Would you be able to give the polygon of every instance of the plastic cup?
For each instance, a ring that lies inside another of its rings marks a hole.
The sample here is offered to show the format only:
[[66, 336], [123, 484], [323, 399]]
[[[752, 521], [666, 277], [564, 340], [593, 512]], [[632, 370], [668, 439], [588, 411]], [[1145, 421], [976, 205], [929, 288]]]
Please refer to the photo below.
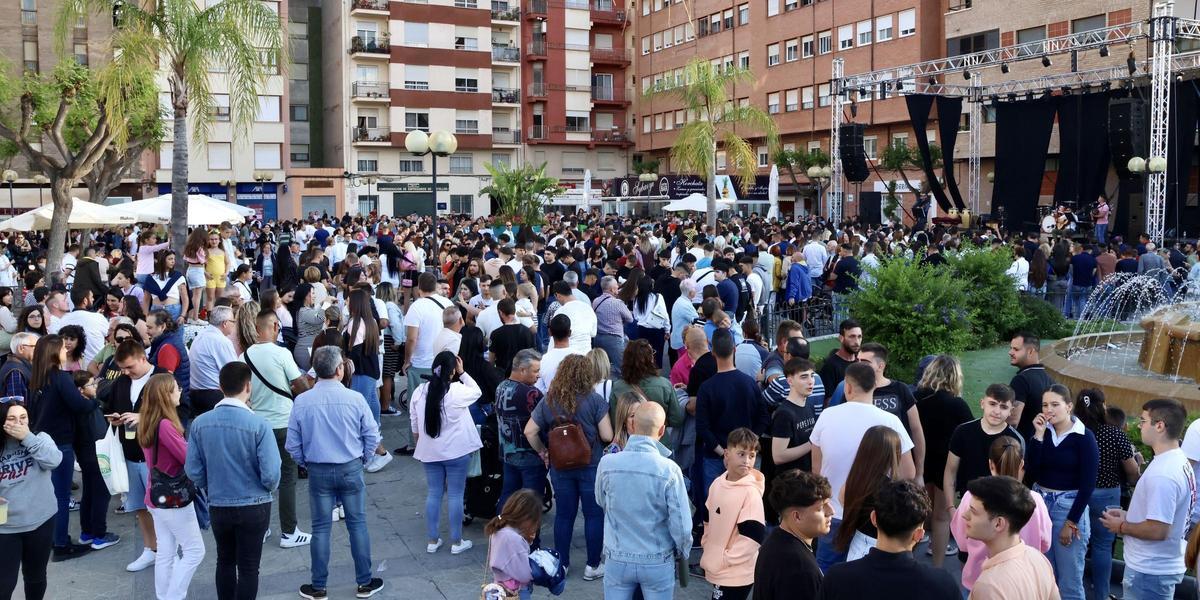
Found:
[[0, 525], [6, 524], [8, 519], [8, 503], [7, 499], [0, 497]]
[[124, 435], [125, 439], [130, 440], [135, 440], [137, 436], [137, 425], [132, 425], [127, 423], [123, 425]]

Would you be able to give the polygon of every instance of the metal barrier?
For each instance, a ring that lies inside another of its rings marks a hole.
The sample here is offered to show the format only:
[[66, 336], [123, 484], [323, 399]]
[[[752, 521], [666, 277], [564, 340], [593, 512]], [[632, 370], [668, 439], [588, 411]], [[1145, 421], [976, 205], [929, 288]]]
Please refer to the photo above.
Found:
[[[783, 302], [768, 303], [765, 313], [760, 320], [761, 334], [773, 350], [775, 333], [780, 323], [785, 320], [792, 320], [801, 323], [805, 337], [810, 338], [837, 333], [837, 324], [834, 318], [832, 299], [822, 291], [800, 305], [790, 306]], [[782, 295], [777, 293], [777, 299], [782, 300]]]

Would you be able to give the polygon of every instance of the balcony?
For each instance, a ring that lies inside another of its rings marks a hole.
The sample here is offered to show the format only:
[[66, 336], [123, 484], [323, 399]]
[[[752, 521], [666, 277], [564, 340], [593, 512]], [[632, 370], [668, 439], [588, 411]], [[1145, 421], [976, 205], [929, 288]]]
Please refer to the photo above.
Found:
[[390, 95], [388, 83], [369, 81], [359, 81], [352, 84], [352, 98], [365, 101], [382, 101], [386, 102], [390, 100]]
[[606, 130], [591, 130], [591, 138], [594, 143], [604, 144], [632, 145], [633, 141], [632, 133], [628, 130], [616, 128]]
[[518, 7], [510, 7], [505, 3], [497, 3], [493, 2], [491, 6], [491, 21], [519, 21], [521, 12]]
[[355, 145], [391, 145], [391, 135], [390, 128], [384, 127], [350, 127], [350, 133], [352, 141]]
[[531, 58], [538, 58], [543, 59], [547, 58], [546, 43], [544, 39], [535, 39], [527, 45], [527, 56]]
[[591, 87], [591, 97], [594, 103], [601, 104], [626, 105], [632, 101], [633, 97], [633, 89], [631, 88]]
[[351, 38], [351, 44], [349, 52], [357, 58], [376, 58], [387, 59], [390, 55], [390, 47], [389, 38], [386, 34], [377, 38], [372, 37], [364, 38], [360, 36], [355, 36]]
[[616, 6], [611, 2], [593, 2], [590, 7], [591, 13], [591, 19], [594, 23], [605, 24], [611, 24], [624, 26], [628, 24], [627, 13], [618, 6]]
[[492, 104], [518, 104], [520, 101], [520, 89], [504, 88], [498, 88], [494, 87], [492, 91]]
[[584, 10], [588, 10], [590, 6], [588, 0], [562, 0], [562, 6], [567, 9]]
[[520, 131], [503, 128], [498, 129], [493, 128], [492, 139], [494, 145], [519, 145], [521, 141]]
[[492, 62], [499, 62], [516, 63], [520, 62], [520, 52], [519, 47], [511, 46], [492, 46]]
[[526, 9], [523, 14], [526, 19], [535, 20], [539, 17], [544, 18], [547, 14], [547, 0], [529, 0], [526, 5]]
[[550, 84], [548, 88], [552, 91], [577, 92], [582, 92], [586, 93], [591, 90], [591, 86], [584, 84]]
[[543, 82], [534, 82], [529, 85], [527, 97], [525, 98], [528, 100], [535, 98], [543, 98], [547, 97], [546, 88], [546, 84]]
[[546, 125], [534, 125], [529, 128], [529, 134], [527, 139], [532, 140], [545, 140], [548, 132]]
[[387, 16], [389, 12], [388, 0], [353, 0], [350, 13], [352, 16], [369, 15]]
[[592, 47], [590, 51], [593, 63], [601, 64], [624, 65], [629, 65], [632, 60], [632, 53], [629, 49], [617, 48], [608, 48]]

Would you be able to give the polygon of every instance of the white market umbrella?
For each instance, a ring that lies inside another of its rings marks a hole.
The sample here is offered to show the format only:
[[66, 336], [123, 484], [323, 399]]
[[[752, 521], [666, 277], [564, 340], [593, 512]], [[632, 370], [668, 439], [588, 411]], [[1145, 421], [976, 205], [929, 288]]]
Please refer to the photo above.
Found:
[[591, 190], [591, 173], [590, 169], [586, 169], [584, 175], [582, 187], [583, 200], [582, 198], [581, 208], [585, 209], [586, 211], [590, 204]]
[[[707, 212], [707, 198], [704, 194], [694, 193], [682, 199], [673, 201], [664, 206], [663, 210], [671, 212], [693, 211], [698, 212]], [[728, 209], [733, 202], [718, 198], [716, 202], [718, 211]]]
[[[245, 218], [256, 214], [253, 208], [241, 206], [234, 203], [217, 200], [206, 195], [190, 194], [187, 201], [187, 226], [217, 225], [223, 222], [241, 223]], [[172, 197], [169, 193], [154, 198], [137, 201], [121, 205], [122, 208], [132, 213], [141, 221], [165, 224], [170, 221]]]
[[772, 165], [769, 177], [768, 188], [768, 196], [769, 208], [767, 216], [768, 220], [779, 217], [779, 173], [777, 165]]
[[[99, 226], [135, 224], [138, 220], [128, 211], [119, 207], [101, 205], [73, 198], [72, 209], [68, 219], [68, 228], [72, 229], [89, 228]], [[29, 211], [0, 223], [0, 230], [21, 231], [46, 230], [50, 228], [55, 206], [51, 203]]]

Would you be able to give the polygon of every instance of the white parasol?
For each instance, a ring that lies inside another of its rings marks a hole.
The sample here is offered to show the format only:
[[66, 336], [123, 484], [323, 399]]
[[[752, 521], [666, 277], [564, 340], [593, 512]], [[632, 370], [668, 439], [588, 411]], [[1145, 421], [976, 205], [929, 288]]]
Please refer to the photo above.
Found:
[[[106, 206], [84, 201], [73, 197], [72, 209], [68, 219], [68, 228], [74, 229], [89, 228], [99, 226], [133, 224], [138, 220], [128, 211], [120, 207]], [[47, 204], [0, 223], [0, 230], [21, 231], [46, 230], [50, 228], [54, 210], [54, 204]]]
[[[691, 211], [700, 212], [707, 212], [707, 198], [704, 194], [694, 193], [682, 199], [673, 201], [664, 206], [663, 210], [671, 212]], [[716, 204], [717, 211], [729, 209], [733, 202], [732, 200], [723, 200], [718, 198]]]
[[769, 209], [767, 215], [768, 220], [779, 217], [779, 173], [777, 165], [773, 164], [770, 172], [768, 186], [768, 195]]
[[[192, 194], [187, 197], [188, 210], [187, 221], [188, 226], [209, 225], [217, 225], [223, 222], [240, 223], [247, 217], [253, 217], [256, 213], [253, 208], [238, 205], [234, 203], [222, 201], [203, 195]], [[172, 198], [169, 193], [154, 198], [132, 202], [121, 206], [121, 208], [134, 214], [138, 221], [166, 224], [171, 220], [171, 206]]]

